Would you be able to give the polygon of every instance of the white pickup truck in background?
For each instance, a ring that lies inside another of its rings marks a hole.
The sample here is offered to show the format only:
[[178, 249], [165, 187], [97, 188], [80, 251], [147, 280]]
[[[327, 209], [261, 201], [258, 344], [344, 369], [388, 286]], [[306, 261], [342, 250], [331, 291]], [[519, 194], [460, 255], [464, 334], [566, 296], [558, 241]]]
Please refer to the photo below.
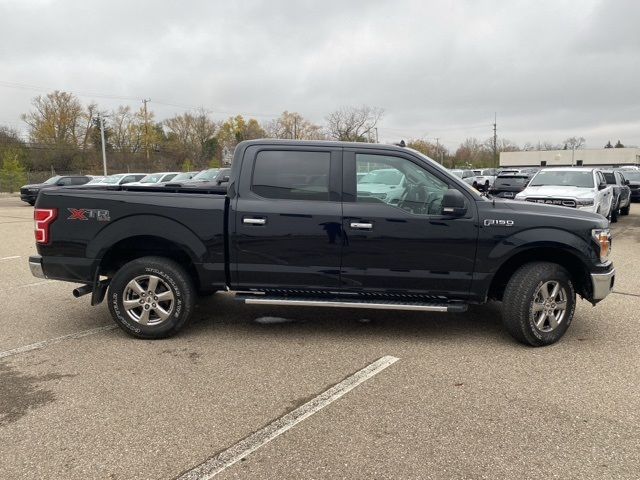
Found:
[[473, 170], [475, 175], [476, 176], [464, 178], [464, 181], [470, 185], [477, 190], [488, 191], [495, 181], [496, 177], [498, 173], [498, 170], [494, 168], [488, 168], [490, 169]]
[[516, 195], [515, 199], [531, 202], [569, 207], [601, 214], [606, 217], [610, 218], [612, 208], [613, 194], [612, 186], [608, 185], [601, 170], [591, 168], [583, 168], [567, 167], [565, 168], [545, 168], [538, 172], [531, 180], [526, 188]]

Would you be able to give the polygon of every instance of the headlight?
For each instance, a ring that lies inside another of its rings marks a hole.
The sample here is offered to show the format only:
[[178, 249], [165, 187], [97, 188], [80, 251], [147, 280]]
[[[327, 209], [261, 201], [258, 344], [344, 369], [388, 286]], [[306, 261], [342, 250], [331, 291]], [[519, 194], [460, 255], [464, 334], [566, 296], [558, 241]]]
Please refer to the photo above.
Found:
[[600, 262], [607, 262], [611, 249], [611, 237], [609, 229], [592, 229], [592, 236], [595, 241], [598, 245], [600, 250]]
[[30, 194], [31, 193], [35, 193], [38, 192], [38, 189], [33, 188], [29, 189]]
[[593, 206], [594, 204], [594, 200], [592, 199], [577, 199], [576, 201], [576, 205], [579, 206]]
[[382, 200], [386, 199], [387, 195], [386, 193], [376, 193], [371, 195], [374, 197]]

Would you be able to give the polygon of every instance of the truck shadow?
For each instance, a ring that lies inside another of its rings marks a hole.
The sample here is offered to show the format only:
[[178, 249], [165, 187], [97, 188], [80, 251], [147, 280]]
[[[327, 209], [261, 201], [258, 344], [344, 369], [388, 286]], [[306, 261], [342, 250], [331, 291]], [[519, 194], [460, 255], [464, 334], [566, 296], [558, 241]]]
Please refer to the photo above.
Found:
[[272, 334], [279, 337], [311, 334], [338, 338], [342, 339], [346, 335], [387, 338], [393, 336], [394, 338], [449, 339], [464, 337], [485, 338], [500, 342], [514, 342], [502, 329], [500, 303], [491, 303], [481, 306], [471, 306], [467, 312], [458, 314], [365, 309], [285, 307], [244, 305], [235, 301], [230, 295], [220, 294], [199, 301], [193, 321], [185, 331], [186, 335], [198, 335], [209, 331], [222, 329], [250, 336], [262, 336]]

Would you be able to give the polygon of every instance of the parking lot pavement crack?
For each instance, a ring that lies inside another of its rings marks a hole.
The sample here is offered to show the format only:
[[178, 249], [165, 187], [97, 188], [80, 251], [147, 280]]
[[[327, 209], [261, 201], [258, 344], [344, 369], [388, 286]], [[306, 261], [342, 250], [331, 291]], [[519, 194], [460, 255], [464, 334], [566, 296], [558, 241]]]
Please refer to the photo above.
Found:
[[615, 290], [611, 292], [614, 294], [615, 294], [627, 296], [640, 297], [640, 294], [633, 293], [627, 292], [615, 291]]

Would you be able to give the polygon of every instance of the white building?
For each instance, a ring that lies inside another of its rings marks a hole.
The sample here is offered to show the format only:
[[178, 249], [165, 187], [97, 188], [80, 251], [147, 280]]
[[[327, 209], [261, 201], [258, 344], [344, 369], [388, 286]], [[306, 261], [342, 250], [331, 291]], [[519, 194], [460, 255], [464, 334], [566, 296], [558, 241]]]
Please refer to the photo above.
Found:
[[505, 152], [500, 152], [500, 167], [528, 167], [551, 166], [606, 166], [611, 167], [629, 165], [640, 165], [640, 148], [609, 148], [607, 149], [591, 149], [565, 150], [531, 151]]

